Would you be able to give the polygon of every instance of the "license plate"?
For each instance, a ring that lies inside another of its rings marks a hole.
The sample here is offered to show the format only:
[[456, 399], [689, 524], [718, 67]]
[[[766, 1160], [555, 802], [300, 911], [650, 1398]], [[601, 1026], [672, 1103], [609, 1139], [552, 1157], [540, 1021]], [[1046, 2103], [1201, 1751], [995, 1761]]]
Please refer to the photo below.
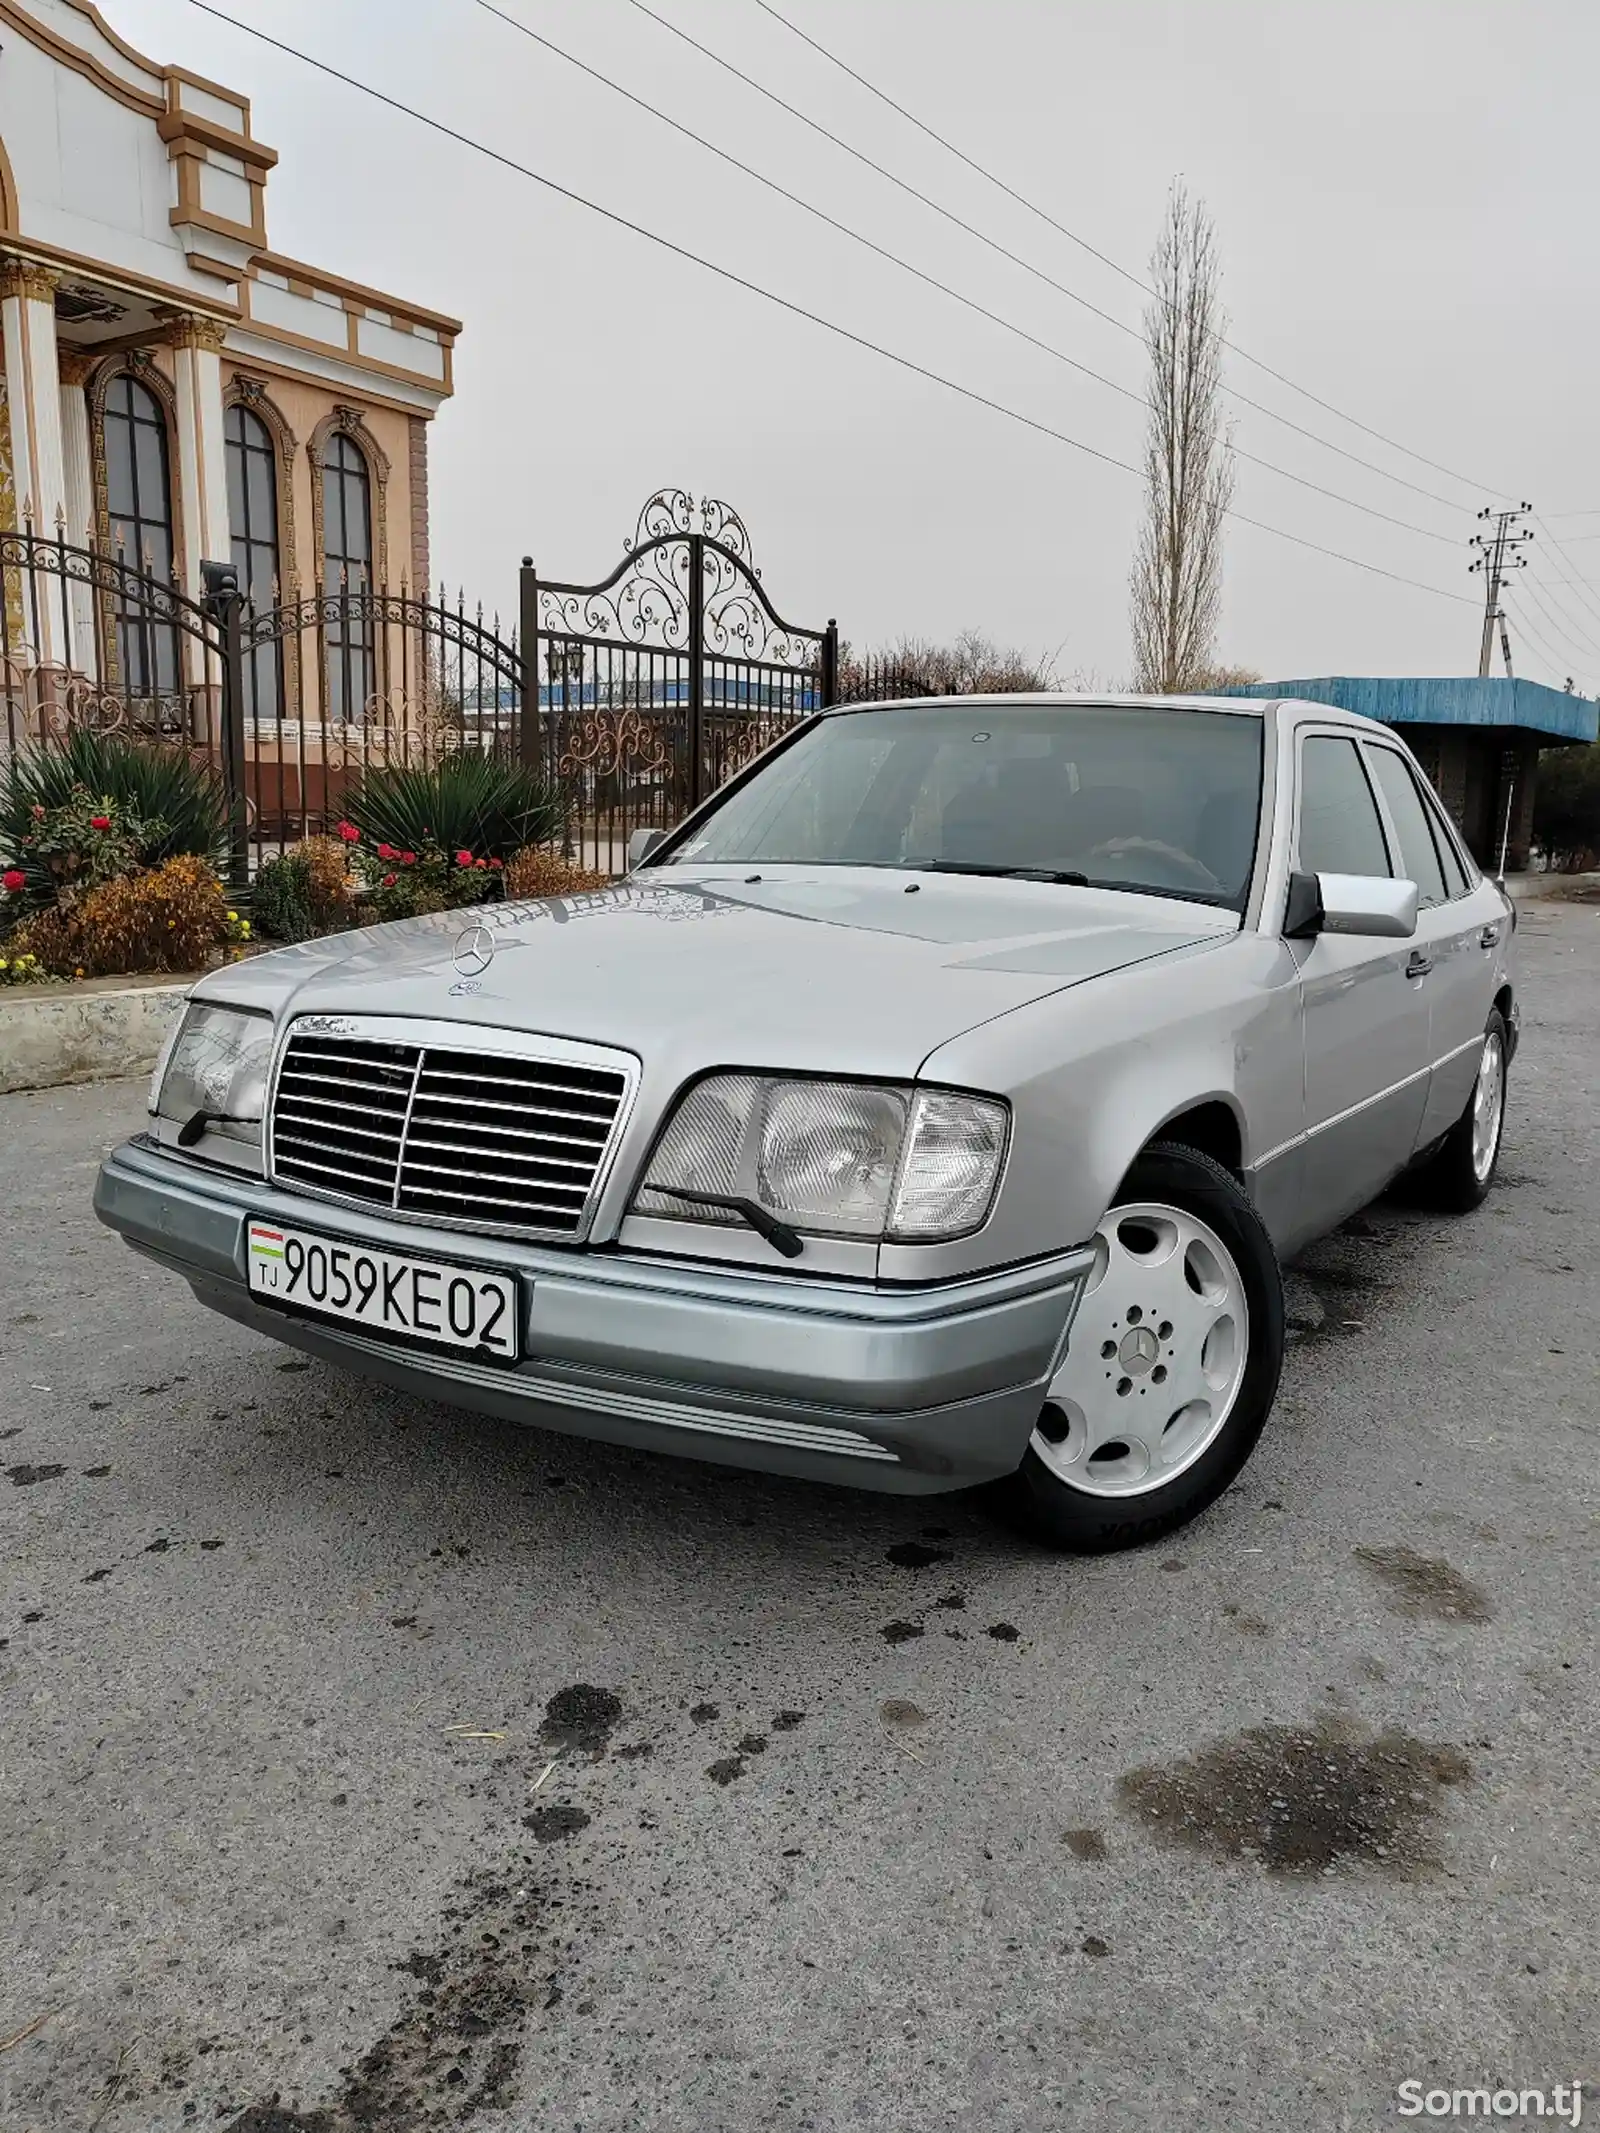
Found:
[[517, 1284], [512, 1278], [457, 1265], [373, 1250], [253, 1219], [248, 1225], [248, 1282], [250, 1291], [276, 1303], [355, 1323], [374, 1333], [431, 1342], [517, 1360]]

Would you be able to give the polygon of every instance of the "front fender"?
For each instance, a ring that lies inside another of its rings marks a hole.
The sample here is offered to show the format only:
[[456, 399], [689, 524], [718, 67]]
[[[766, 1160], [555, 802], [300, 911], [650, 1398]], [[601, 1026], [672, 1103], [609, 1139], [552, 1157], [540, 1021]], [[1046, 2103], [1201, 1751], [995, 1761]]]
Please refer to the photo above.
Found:
[[924, 1080], [1006, 1094], [1013, 1107], [1012, 1145], [994, 1213], [979, 1237], [936, 1249], [886, 1246], [880, 1256], [880, 1279], [934, 1278], [955, 1268], [934, 1264], [980, 1247], [984, 1263], [1002, 1264], [1080, 1243], [1093, 1232], [1138, 1153], [1174, 1118], [1204, 1102], [1224, 1103], [1238, 1124], [1244, 1166], [1299, 1135], [1304, 1123], [1304, 1070], [1298, 973], [1282, 940], [1243, 931], [1214, 946], [1160, 958], [1078, 985], [995, 1019], [939, 1048], [922, 1067]]

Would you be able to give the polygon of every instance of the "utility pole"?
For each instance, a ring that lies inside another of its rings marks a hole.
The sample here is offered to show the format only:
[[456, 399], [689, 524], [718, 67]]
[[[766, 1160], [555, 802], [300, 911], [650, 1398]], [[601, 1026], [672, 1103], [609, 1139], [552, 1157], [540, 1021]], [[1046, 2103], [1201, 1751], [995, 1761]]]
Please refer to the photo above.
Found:
[[1518, 508], [1497, 512], [1487, 507], [1478, 513], [1479, 520], [1492, 522], [1493, 532], [1474, 536], [1471, 544], [1479, 551], [1469, 570], [1485, 572], [1486, 604], [1481, 643], [1479, 676], [1488, 678], [1497, 623], [1508, 678], [1512, 673], [1510, 646], [1501, 599], [1502, 582], [1507, 571], [1527, 565], [1519, 550], [1535, 536], [1519, 526], [1532, 508], [1525, 500]]

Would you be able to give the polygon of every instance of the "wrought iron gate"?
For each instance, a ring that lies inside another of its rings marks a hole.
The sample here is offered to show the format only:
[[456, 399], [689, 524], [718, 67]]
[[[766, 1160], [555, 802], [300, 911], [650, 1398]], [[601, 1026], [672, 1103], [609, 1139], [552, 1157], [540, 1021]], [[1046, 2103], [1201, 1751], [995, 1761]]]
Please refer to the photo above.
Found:
[[729, 505], [666, 488], [647, 499], [617, 569], [596, 585], [542, 581], [528, 558], [522, 568], [521, 633], [524, 662], [519, 747], [524, 761], [541, 765], [568, 798], [566, 841], [574, 856], [607, 872], [621, 871], [628, 838], [636, 827], [667, 827], [793, 725], [837, 698], [838, 646], [836, 623], [814, 631], [783, 620], [762, 587], [743, 520]]

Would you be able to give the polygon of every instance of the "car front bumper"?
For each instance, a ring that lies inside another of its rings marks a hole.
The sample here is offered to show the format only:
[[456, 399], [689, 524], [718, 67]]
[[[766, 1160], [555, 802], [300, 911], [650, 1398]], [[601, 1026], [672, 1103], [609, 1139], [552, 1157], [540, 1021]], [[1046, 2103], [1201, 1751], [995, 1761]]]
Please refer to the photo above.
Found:
[[[140, 1136], [107, 1157], [95, 1186], [95, 1212], [133, 1246], [185, 1276], [200, 1302], [261, 1332], [415, 1395], [579, 1436], [890, 1492], [916, 1494], [960, 1488], [1012, 1472], [1022, 1459], [1093, 1258], [1087, 1247], [958, 1282], [892, 1290], [596, 1250], [574, 1251], [434, 1230], [418, 1223], [310, 1199], [175, 1154]], [[367, 1247], [477, 1265], [518, 1279], [523, 1360], [513, 1367], [373, 1337], [341, 1322], [292, 1313], [263, 1303], [246, 1286], [245, 1231], [252, 1216]]]

